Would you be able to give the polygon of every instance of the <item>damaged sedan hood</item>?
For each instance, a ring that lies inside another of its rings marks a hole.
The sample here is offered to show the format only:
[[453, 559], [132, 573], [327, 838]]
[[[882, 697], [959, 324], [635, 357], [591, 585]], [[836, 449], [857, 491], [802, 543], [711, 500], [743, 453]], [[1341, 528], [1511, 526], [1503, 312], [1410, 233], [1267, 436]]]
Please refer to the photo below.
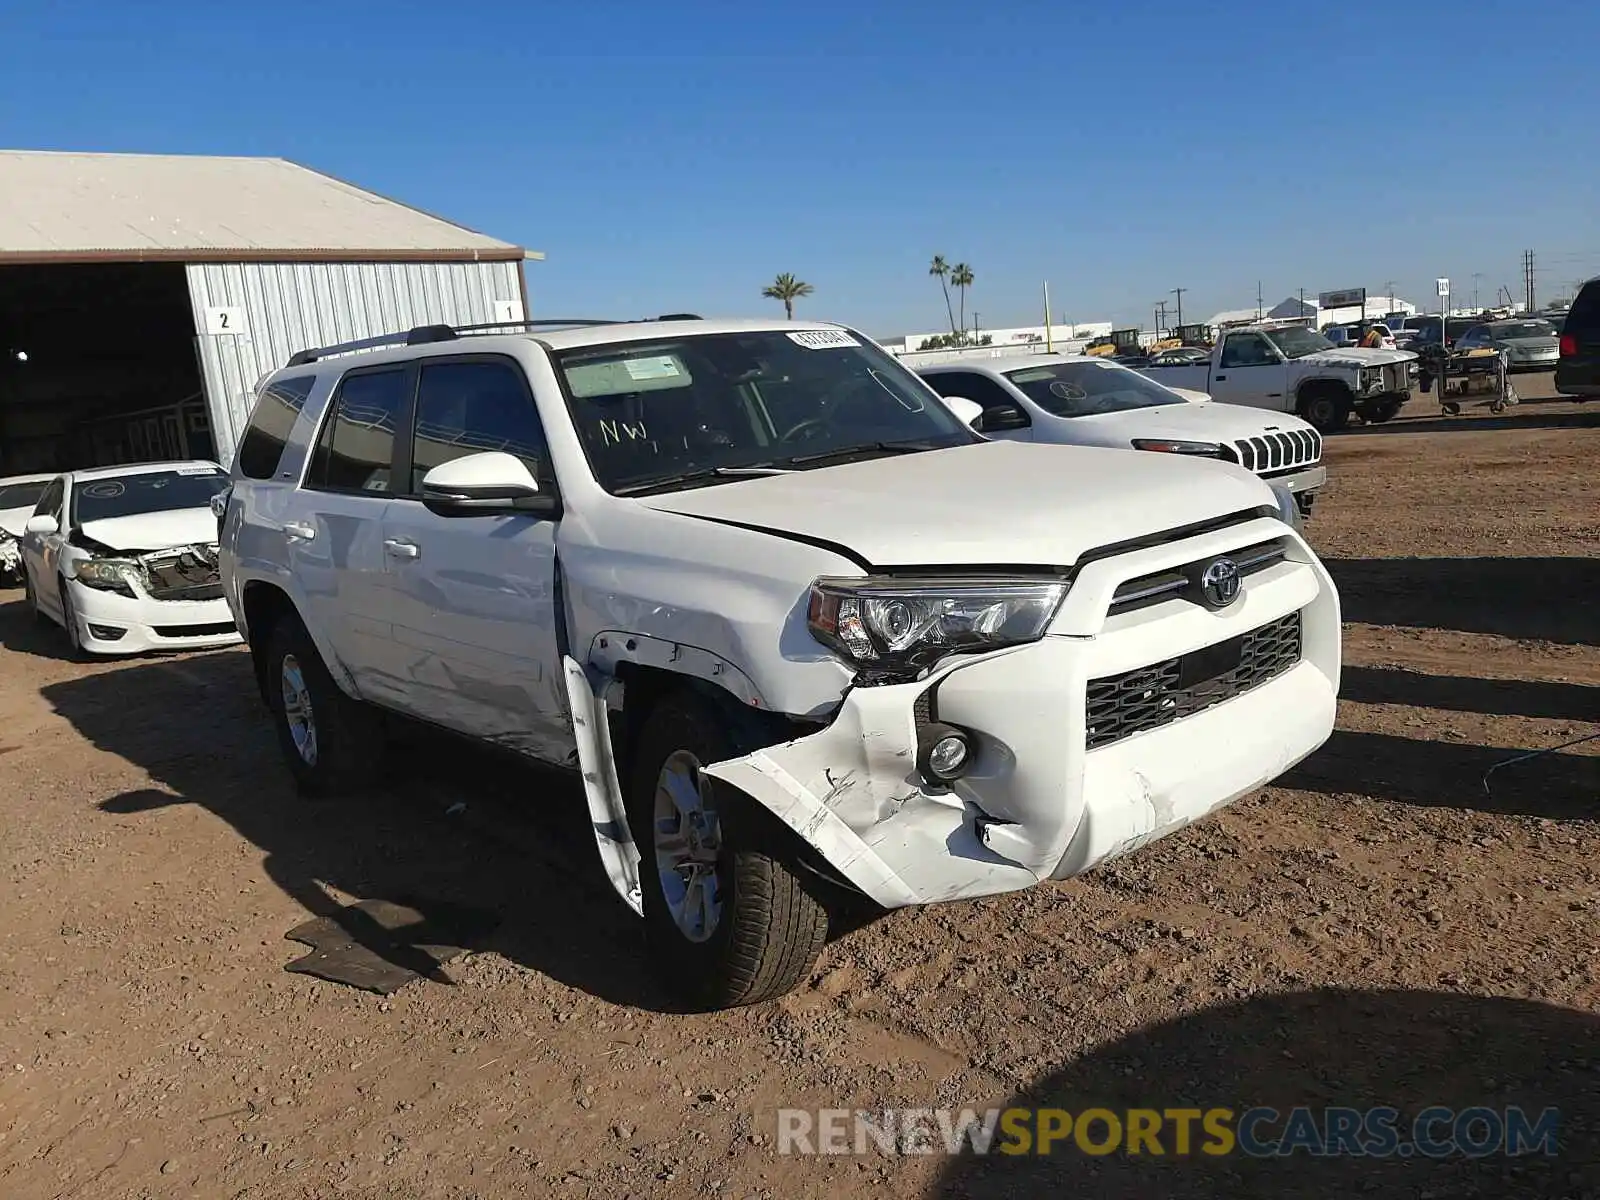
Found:
[[217, 520], [208, 507], [169, 510], [84, 522], [79, 528], [84, 536], [117, 552], [138, 553], [191, 545], [210, 545], [218, 540]]
[[1015, 442], [992, 442], [737, 481], [639, 499], [652, 509], [758, 529], [818, 544], [841, 547], [875, 567], [1073, 566], [1090, 551], [1275, 503], [1270, 488], [1241, 467], [1168, 454]]

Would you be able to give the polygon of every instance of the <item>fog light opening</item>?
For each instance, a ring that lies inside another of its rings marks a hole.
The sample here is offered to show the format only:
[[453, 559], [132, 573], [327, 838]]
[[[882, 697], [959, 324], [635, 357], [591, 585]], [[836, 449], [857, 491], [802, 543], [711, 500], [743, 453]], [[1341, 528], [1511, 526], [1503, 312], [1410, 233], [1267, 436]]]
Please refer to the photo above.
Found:
[[971, 734], [954, 726], [932, 723], [921, 729], [919, 739], [918, 766], [923, 777], [938, 785], [947, 785], [965, 774], [972, 764], [975, 752]]
[[127, 630], [121, 628], [89, 623], [88, 628], [91, 636], [97, 640], [106, 641], [114, 641], [123, 637]]

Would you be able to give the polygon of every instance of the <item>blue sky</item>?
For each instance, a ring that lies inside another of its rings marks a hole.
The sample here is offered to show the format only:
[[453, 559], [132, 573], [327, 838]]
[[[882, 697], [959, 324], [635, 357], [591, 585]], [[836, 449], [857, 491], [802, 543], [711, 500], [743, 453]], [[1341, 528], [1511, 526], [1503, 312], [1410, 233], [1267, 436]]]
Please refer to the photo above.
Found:
[[1539, 255], [1542, 299], [1600, 269], [1599, 5], [1566, 0], [1369, 6], [1268, 3], [872, 3], [827, 7], [741, 3], [436, 4], [330, 2], [33, 5], [0, 0], [0, 146], [23, 148], [282, 155], [548, 254], [528, 267], [534, 309], [545, 314], [635, 316], [671, 310], [745, 316], [777, 308], [758, 294], [778, 271], [793, 271], [817, 288], [800, 313], [850, 322], [881, 336], [945, 324], [943, 300], [925, 268], [934, 253], [971, 263], [977, 279], [967, 302], [985, 328], [1039, 321], [1044, 278], [1058, 319], [1150, 321], [1154, 303], [1182, 285], [1187, 318], [1254, 303], [1258, 279], [1269, 304], [1297, 291], [1396, 283], [1402, 297], [1433, 304], [1433, 277], [1448, 273], [1467, 296], [1476, 272], [1485, 303], [1501, 283], [1520, 294], [1522, 249]]

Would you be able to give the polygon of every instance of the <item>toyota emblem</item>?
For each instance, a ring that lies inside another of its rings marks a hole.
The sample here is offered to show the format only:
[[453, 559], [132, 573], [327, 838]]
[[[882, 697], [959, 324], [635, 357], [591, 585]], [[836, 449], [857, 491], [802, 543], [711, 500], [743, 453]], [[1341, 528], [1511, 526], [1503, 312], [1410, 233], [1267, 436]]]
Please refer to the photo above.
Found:
[[1208, 565], [1200, 576], [1201, 592], [1206, 604], [1213, 609], [1222, 609], [1233, 603], [1241, 593], [1241, 583], [1237, 565], [1230, 558], [1219, 558]]

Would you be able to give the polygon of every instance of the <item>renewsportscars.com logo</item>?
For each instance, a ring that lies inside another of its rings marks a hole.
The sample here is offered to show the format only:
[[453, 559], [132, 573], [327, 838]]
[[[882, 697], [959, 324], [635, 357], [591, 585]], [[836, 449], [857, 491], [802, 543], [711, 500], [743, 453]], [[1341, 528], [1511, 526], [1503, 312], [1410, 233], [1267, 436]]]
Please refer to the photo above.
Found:
[[819, 1110], [783, 1109], [778, 1112], [777, 1149], [780, 1154], [818, 1155], [963, 1153], [1021, 1155], [1068, 1153], [1162, 1157], [1210, 1156], [1285, 1157], [1302, 1154], [1312, 1157], [1447, 1158], [1556, 1154], [1559, 1110], [1548, 1107], [1534, 1116], [1519, 1108], [1432, 1106], [1407, 1117], [1392, 1107], [1250, 1108], [1085, 1109], [1076, 1112], [1061, 1108], [953, 1109]]

